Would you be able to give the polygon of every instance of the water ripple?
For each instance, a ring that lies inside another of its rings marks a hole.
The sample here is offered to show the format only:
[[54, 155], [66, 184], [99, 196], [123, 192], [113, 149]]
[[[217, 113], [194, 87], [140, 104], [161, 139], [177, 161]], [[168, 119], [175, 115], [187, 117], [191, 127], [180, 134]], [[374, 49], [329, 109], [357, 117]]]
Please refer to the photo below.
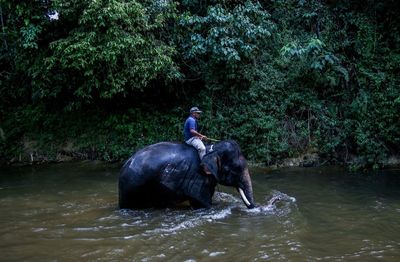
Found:
[[[265, 198], [265, 203], [253, 209], [247, 209], [239, 198], [227, 193], [217, 191], [213, 199], [215, 204], [211, 209], [202, 209], [198, 210], [186, 209], [168, 209], [159, 210], [155, 209], [141, 210], [121, 210], [119, 214], [128, 220], [121, 224], [121, 227], [136, 229], [141, 228], [145, 230], [137, 233], [143, 237], [148, 237], [160, 235], [174, 235], [181, 231], [201, 226], [207, 224], [220, 223], [233, 215], [239, 215], [242, 213], [253, 216], [281, 216], [290, 213], [293, 205], [295, 205], [296, 199], [278, 191], [273, 191], [270, 195]], [[124, 238], [133, 238], [129, 235]]]

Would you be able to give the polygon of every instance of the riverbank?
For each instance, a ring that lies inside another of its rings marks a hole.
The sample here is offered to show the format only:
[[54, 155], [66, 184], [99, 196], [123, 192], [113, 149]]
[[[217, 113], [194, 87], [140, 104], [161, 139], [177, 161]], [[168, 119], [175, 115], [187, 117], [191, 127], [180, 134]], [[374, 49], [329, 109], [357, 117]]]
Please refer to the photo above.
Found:
[[[94, 163], [123, 164], [126, 159], [110, 160], [99, 159], [95, 150], [89, 151], [84, 151], [80, 152], [71, 150], [66, 147], [54, 154], [39, 153], [38, 151], [32, 151], [21, 153], [17, 156], [8, 158], [4, 157], [0, 158], [0, 166], [18, 166], [39, 165], [57, 163], [63, 163], [89, 161]], [[375, 167], [366, 168], [362, 159], [356, 156], [350, 156], [346, 162], [340, 162], [335, 159], [329, 159], [321, 157], [318, 153], [307, 153], [296, 157], [287, 158], [280, 160], [276, 160], [275, 162], [267, 164], [253, 161], [249, 161], [249, 165], [253, 167], [258, 167], [275, 169], [297, 167], [313, 167], [328, 166], [332, 165], [348, 167], [350, 170], [369, 169], [378, 169]], [[400, 167], [400, 155], [393, 155], [383, 162], [379, 169]]]

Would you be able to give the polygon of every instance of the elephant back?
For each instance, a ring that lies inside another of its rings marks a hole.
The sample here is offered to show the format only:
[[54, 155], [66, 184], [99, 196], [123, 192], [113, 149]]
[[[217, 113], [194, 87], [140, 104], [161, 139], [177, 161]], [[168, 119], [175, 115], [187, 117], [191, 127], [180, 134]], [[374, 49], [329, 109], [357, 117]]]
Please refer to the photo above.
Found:
[[136, 152], [124, 165], [121, 170], [121, 176], [128, 171], [131, 175], [138, 176], [154, 177], [155, 176], [160, 175], [160, 170], [164, 170], [167, 166], [167, 170], [172, 168], [179, 163], [185, 162], [189, 162], [195, 165], [199, 165], [198, 153], [193, 147], [182, 143], [162, 142], [150, 145]]

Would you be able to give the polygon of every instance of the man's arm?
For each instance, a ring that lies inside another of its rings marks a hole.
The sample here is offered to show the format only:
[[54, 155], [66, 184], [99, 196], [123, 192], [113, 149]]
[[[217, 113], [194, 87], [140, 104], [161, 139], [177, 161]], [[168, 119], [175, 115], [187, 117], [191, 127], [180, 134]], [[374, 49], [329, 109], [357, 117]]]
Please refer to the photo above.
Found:
[[190, 131], [192, 135], [200, 138], [201, 140], [206, 139], [208, 138], [204, 135], [203, 135], [195, 130], [196, 129], [191, 128]]

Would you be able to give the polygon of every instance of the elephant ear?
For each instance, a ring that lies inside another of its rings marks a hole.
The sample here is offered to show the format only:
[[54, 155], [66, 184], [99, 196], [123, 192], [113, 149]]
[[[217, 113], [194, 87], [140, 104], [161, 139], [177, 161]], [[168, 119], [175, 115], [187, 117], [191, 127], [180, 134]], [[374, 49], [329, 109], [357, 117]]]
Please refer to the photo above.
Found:
[[207, 154], [204, 156], [200, 165], [203, 171], [206, 175], [213, 175], [218, 183], [219, 180], [218, 175], [218, 170], [219, 172], [221, 166], [221, 162], [220, 158], [216, 152], [212, 152], [212, 153]]

